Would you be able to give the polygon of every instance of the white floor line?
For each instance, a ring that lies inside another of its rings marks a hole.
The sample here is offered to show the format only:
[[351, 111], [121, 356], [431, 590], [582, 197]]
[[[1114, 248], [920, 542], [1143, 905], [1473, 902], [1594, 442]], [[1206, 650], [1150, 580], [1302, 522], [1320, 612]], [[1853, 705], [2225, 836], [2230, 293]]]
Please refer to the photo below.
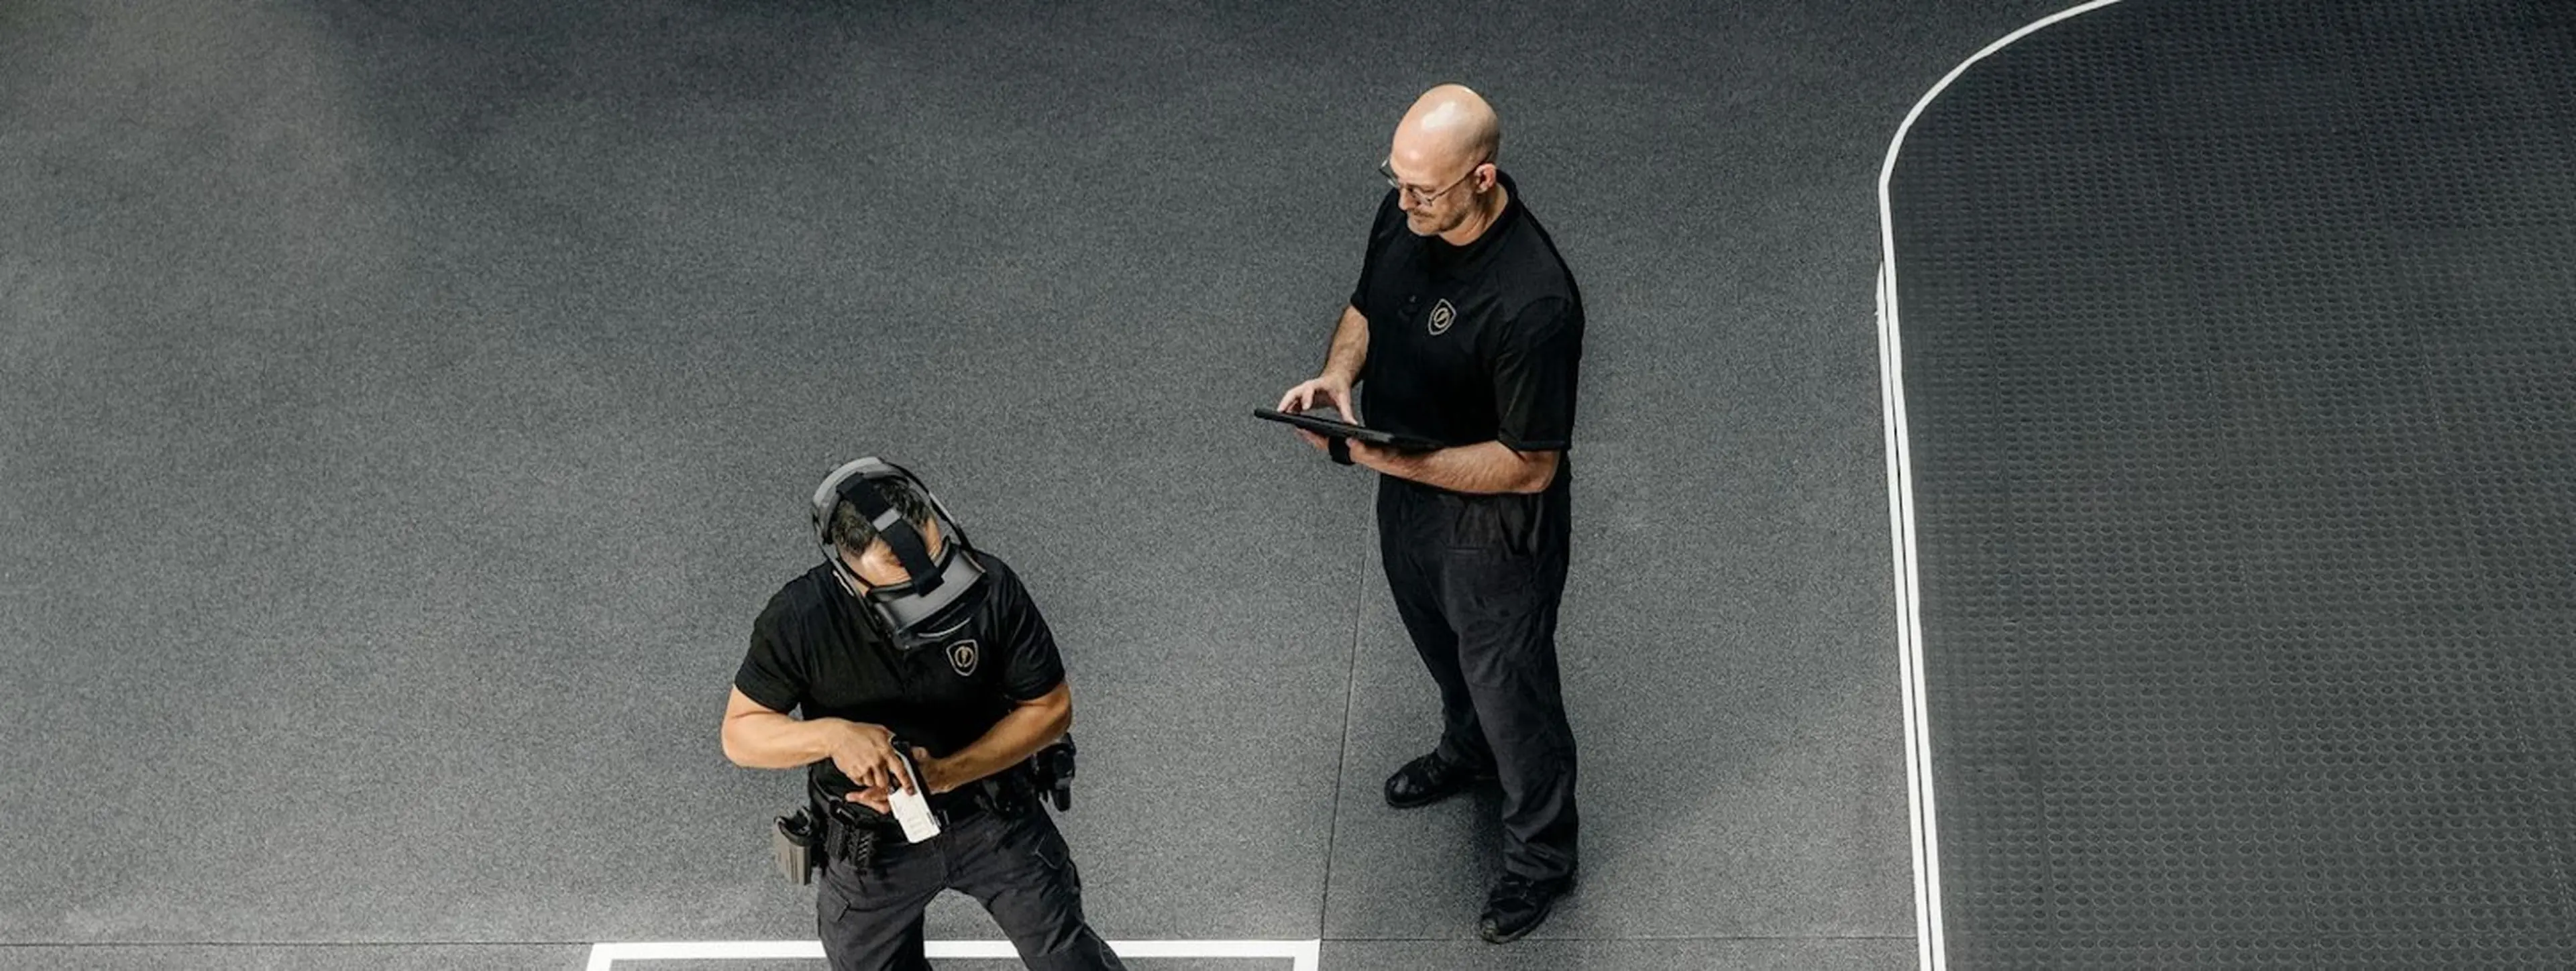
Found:
[[[669, 960], [783, 959], [824, 959], [820, 941], [687, 941], [594, 943], [585, 971], [623, 971], [617, 964]], [[1321, 940], [1142, 940], [1106, 942], [1123, 958], [1226, 958], [1291, 960], [1293, 971], [1319, 971]], [[928, 941], [925, 946], [927, 957], [945, 959], [1010, 959], [1018, 957], [1009, 941]]]
[[1951, 70], [1916, 102], [1897, 130], [1880, 173], [1878, 189], [1881, 218], [1882, 254], [1877, 294], [1883, 405], [1897, 604], [1911, 837], [1913, 841], [1919, 967], [1925, 971], [1946, 971], [1946, 944], [1942, 919], [1937, 820], [1931, 764], [1930, 732], [1924, 706], [1919, 593], [1909, 442], [1904, 402], [1896, 253], [1893, 237], [1890, 183], [1906, 135], [1930, 103], [1970, 67], [2007, 46], [2049, 25], [2120, 1], [2092, 0], [2033, 22], [1992, 43]]

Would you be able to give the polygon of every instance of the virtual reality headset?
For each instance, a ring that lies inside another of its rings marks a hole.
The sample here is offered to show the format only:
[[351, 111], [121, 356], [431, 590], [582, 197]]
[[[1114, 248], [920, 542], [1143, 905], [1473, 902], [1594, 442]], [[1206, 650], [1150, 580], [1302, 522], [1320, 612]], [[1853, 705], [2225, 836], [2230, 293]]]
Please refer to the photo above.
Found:
[[[840, 465], [816, 488], [811, 502], [816, 537], [826, 558], [847, 588], [875, 614], [900, 649], [909, 650], [944, 640], [971, 623], [981, 599], [984, 572], [973, 556], [964, 530], [924, 484], [907, 470], [871, 456]], [[909, 577], [905, 583], [870, 587], [859, 578], [843, 558], [832, 540], [832, 523], [836, 508], [844, 501], [851, 503], [890, 548]], [[907, 485], [931, 510], [940, 545], [935, 554], [924, 536], [891, 499], [891, 485]]]

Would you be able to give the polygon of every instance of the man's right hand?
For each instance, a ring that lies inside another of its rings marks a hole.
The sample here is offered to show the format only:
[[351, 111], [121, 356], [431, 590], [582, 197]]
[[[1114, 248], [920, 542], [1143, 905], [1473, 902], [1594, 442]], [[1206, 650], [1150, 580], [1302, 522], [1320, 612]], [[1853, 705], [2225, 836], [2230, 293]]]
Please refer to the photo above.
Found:
[[830, 754], [835, 766], [858, 787], [846, 797], [851, 801], [863, 803], [881, 812], [889, 812], [888, 795], [896, 789], [908, 788], [901, 760], [894, 750], [892, 733], [883, 726], [852, 721], [842, 721]]
[[[1274, 410], [1290, 414], [1299, 414], [1316, 407], [1332, 407], [1338, 411], [1343, 421], [1355, 425], [1359, 423], [1351, 408], [1351, 383], [1349, 379], [1328, 373], [1300, 384], [1288, 390]], [[1329, 438], [1298, 427], [1295, 432], [1319, 451], [1329, 448]]]

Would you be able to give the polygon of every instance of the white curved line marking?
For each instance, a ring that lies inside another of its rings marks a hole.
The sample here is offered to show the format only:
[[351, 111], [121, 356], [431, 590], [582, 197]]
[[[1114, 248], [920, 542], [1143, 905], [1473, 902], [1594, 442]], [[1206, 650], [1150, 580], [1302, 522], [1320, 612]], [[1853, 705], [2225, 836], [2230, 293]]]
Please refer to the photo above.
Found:
[[1992, 43], [1951, 70], [1913, 105], [1895, 134], [1879, 177], [1882, 255], [1877, 294], [1882, 390], [1897, 603], [1909, 803], [1913, 853], [1919, 966], [1925, 971], [1946, 971], [1946, 943], [1943, 930], [1936, 817], [1931, 764], [1930, 733], [1924, 707], [1920, 617], [1910, 458], [1904, 402], [1896, 254], [1893, 237], [1890, 183], [1906, 135], [1931, 102], [1970, 67], [2007, 46], [2047, 26], [2121, 0], [2092, 0], [2033, 22]]

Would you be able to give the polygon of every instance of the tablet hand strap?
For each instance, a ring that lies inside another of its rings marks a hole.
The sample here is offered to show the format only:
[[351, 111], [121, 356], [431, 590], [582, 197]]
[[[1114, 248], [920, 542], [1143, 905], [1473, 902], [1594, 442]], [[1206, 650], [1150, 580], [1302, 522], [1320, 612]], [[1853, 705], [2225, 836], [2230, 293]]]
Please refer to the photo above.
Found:
[[1332, 461], [1346, 466], [1354, 464], [1349, 452], [1347, 440], [1339, 437], [1329, 438], [1328, 453]]

